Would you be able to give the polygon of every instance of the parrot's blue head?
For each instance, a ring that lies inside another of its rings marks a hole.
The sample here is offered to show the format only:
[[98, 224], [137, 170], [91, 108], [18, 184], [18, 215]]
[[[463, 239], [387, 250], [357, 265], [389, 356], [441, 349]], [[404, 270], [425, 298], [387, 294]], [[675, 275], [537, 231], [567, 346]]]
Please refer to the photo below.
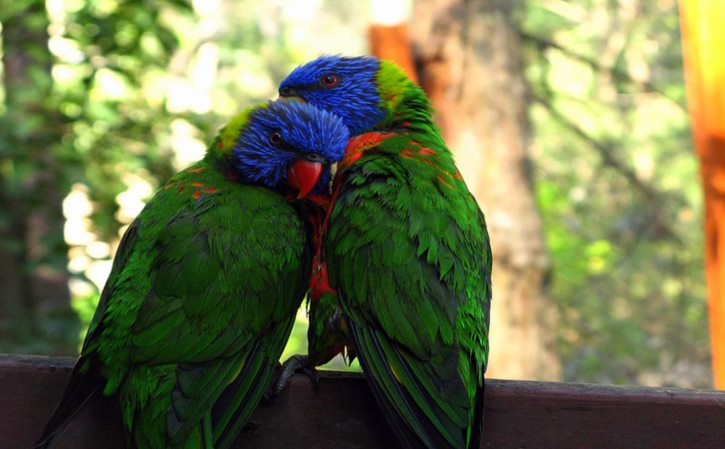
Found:
[[322, 56], [295, 69], [280, 85], [279, 91], [280, 97], [297, 97], [315, 106], [334, 113], [342, 118], [353, 136], [373, 129], [386, 115], [378, 84], [381, 61], [371, 56], [350, 57], [336, 56]]
[[278, 100], [252, 108], [234, 118], [222, 132], [220, 138], [220, 148], [229, 148], [231, 159], [242, 182], [257, 184], [276, 189], [289, 186], [299, 192], [299, 199], [309, 193], [318, 194], [327, 192], [331, 174], [331, 166], [342, 158], [349, 136], [349, 131], [339, 117], [311, 105], [295, 101]]

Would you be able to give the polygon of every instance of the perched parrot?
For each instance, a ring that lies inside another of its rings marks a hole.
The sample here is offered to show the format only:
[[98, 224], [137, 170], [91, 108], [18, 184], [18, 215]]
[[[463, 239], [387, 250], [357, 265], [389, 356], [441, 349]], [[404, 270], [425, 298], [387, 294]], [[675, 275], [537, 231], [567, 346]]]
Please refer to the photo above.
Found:
[[[413, 449], [478, 448], [482, 437], [484, 374], [487, 365], [492, 256], [484, 216], [457, 169], [452, 156], [433, 121], [431, 105], [424, 92], [393, 63], [370, 57], [323, 56], [294, 70], [279, 86], [281, 97], [294, 97], [340, 116], [353, 135], [337, 168], [329, 213], [322, 227], [321, 243], [312, 286], [323, 300], [309, 305], [314, 319], [309, 332], [330, 332], [336, 322], [342, 325], [331, 336], [311, 335], [310, 361], [325, 359], [345, 345], [340, 337], [350, 334], [354, 340], [354, 352], [360, 360], [376, 399], [404, 448]], [[334, 298], [338, 299], [344, 315], [335, 311]], [[325, 348], [324, 341], [334, 346]]]
[[330, 166], [341, 158], [350, 133], [337, 116], [298, 102], [282, 100], [254, 107], [233, 118], [214, 140], [204, 159], [174, 176], [152, 199], [125, 233], [70, 381], [36, 448], [48, 447], [88, 399], [97, 392], [118, 397], [128, 447], [140, 449], [228, 448], [268, 387], [289, 335], [299, 306], [307, 290], [313, 252], [310, 227], [305, 220], [306, 210], [315, 206], [303, 199], [309, 194], [329, 194]]

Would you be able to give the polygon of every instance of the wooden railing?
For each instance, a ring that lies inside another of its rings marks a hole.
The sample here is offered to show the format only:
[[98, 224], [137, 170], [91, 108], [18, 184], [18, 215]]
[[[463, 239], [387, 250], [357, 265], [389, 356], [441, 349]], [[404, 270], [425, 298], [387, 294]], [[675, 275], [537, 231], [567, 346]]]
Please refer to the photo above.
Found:
[[[638, 449], [725, 449], [725, 391], [642, 388], [500, 380], [487, 382], [485, 417], [485, 447], [499, 449], [580, 449], [615, 448]], [[318, 391], [314, 392], [308, 378], [296, 376], [289, 387], [272, 404], [261, 404], [235, 443], [235, 448], [276, 449], [398, 449], [395, 439], [380, 413], [362, 375], [326, 372], [322, 375]], [[60, 396], [74, 362], [71, 358], [0, 356], [0, 449], [22, 449], [31, 447]], [[112, 401], [106, 397], [90, 402], [72, 424], [55, 447], [59, 449], [120, 449], [123, 445], [121, 430]]]

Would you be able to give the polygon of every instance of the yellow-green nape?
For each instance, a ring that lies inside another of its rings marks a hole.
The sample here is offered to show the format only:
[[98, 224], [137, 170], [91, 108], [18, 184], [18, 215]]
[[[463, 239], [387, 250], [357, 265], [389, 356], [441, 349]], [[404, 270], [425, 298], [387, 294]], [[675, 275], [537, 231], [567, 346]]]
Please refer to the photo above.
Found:
[[224, 128], [220, 131], [220, 143], [219, 152], [226, 153], [230, 152], [240, 136], [242, 130], [248, 122], [250, 115], [257, 110], [264, 109], [269, 107], [269, 103], [262, 103], [248, 108], [239, 114], [233, 117]]
[[382, 103], [385, 108], [389, 110], [395, 110], [403, 98], [406, 91], [413, 83], [407, 76], [400, 67], [393, 62], [388, 60], [381, 60], [376, 80]]

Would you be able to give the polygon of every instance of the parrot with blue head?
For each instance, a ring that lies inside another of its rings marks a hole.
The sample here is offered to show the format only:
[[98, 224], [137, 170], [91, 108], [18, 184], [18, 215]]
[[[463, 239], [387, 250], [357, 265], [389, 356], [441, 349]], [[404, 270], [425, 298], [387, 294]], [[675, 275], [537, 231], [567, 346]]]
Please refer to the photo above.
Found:
[[488, 339], [491, 287], [492, 255], [484, 216], [455, 166], [454, 159], [433, 120], [431, 104], [425, 93], [391, 62], [367, 56], [357, 57], [323, 56], [295, 69], [279, 86], [280, 97], [293, 97], [340, 116], [353, 135], [337, 168], [329, 211], [320, 229], [319, 246], [313, 271], [309, 355], [306, 363], [317, 364], [348, 347], [359, 359], [377, 401], [404, 449], [478, 449], [482, 436], [482, 419], [484, 400], [484, 377], [489, 352]]
[[305, 104], [281, 100], [252, 107], [232, 119], [217, 135], [203, 159], [172, 177], [149, 202], [124, 235], [69, 384], [35, 447], [49, 447], [90, 397], [96, 394], [117, 397], [128, 448], [140, 449], [221, 449], [229, 447], [269, 386], [309, 282], [312, 252], [311, 230], [306, 214], [316, 212], [306, 197], [329, 194], [330, 168], [342, 155], [350, 133], [338, 117]]

